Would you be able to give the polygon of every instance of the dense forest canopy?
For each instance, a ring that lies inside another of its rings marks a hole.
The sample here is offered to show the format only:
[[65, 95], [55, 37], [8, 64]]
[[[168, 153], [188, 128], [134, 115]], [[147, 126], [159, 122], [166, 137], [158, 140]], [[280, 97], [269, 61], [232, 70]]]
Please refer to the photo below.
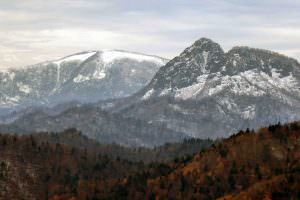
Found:
[[[99, 144], [82, 136], [79, 132], [74, 129], [68, 130], [61, 134], [47, 133], [34, 134], [27, 136], [16, 136], [4, 134], [0, 134], [0, 189], [0, 197], [8, 199], [218, 199], [280, 199], [284, 198], [293, 199], [300, 199], [300, 122], [295, 122], [288, 124], [278, 124], [263, 128], [256, 132], [249, 130], [241, 131], [227, 139], [213, 143], [209, 140], [204, 141], [190, 140], [175, 144], [169, 144], [156, 149], [127, 149], [123, 147], [104, 145]], [[195, 147], [193, 151], [186, 150], [185, 145]], [[142, 157], [148, 155], [153, 158], [145, 160], [144, 164]], [[121, 151], [126, 151], [127, 158], [121, 155]], [[156, 163], [153, 157], [158, 156]], [[175, 154], [179, 154], [177, 158], [173, 158]], [[183, 150], [184, 154], [179, 152]]]

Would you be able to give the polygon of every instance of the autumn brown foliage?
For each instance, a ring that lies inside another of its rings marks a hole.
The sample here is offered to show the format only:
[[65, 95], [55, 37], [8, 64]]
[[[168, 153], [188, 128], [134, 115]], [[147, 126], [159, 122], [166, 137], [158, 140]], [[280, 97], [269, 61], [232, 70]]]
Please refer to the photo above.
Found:
[[192, 156], [188, 154], [168, 162], [154, 162], [148, 163], [127, 161], [123, 159], [101, 154], [98, 150], [83, 147], [79, 148], [65, 144], [43, 141], [34, 136], [22, 136], [0, 135], [0, 199], [117, 199], [232, 199], [300, 199], [300, 122], [283, 125], [279, 124], [264, 128], [257, 132], [251, 131], [241, 131], [203, 151], [197, 153]]

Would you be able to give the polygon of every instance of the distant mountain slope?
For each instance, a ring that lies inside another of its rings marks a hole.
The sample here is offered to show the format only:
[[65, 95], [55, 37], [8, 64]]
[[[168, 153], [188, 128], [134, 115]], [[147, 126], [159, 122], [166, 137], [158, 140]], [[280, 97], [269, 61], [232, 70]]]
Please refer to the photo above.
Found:
[[28, 134], [36, 132], [60, 132], [66, 129], [75, 128], [83, 132], [82, 133], [90, 138], [95, 139], [102, 143], [115, 143], [127, 146], [139, 146], [152, 147], [162, 145], [167, 142], [176, 142], [190, 137], [182, 133], [168, 129], [164, 124], [155, 124], [155, 126], [142, 120], [125, 118], [117, 114], [112, 114], [102, 110], [101, 108], [90, 105], [86, 105], [84, 106], [72, 107], [58, 114], [52, 115], [45, 113], [44, 109], [35, 110], [34, 112], [30, 112], [17, 119], [13, 123], [7, 124], [2, 124], [0, 127], [0, 131], [4, 133]]
[[167, 60], [160, 57], [118, 50], [106, 50], [104, 51], [89, 51], [76, 54], [54, 61], [49, 61], [24, 68], [4, 70], [0, 71], [0, 110], [4, 113], [12, 110], [29, 106], [52, 105], [69, 101], [92, 102], [96, 102], [100, 100], [112, 98], [118, 98], [128, 96], [134, 93], [146, 85], [161, 66], [165, 64]]

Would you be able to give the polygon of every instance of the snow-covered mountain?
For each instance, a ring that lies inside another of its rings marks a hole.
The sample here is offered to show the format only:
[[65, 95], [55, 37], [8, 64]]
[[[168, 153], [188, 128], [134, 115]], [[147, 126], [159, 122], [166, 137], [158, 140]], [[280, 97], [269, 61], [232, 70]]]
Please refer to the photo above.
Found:
[[[261, 96], [267, 93], [277, 98], [287, 101], [292, 101], [296, 99], [290, 97], [290, 95], [299, 100], [300, 94], [299, 86], [300, 70], [300, 65], [296, 60], [270, 51], [245, 47], [235, 47], [225, 54], [220, 46], [216, 43], [208, 39], [203, 38], [196, 42], [190, 47], [185, 50], [182, 54], [171, 61], [165, 66], [161, 68], [147, 88], [145, 94], [148, 98], [158, 96], [162, 96], [167, 94], [172, 95], [177, 99], [196, 99], [200, 100], [204, 97], [212, 96], [223, 91], [229, 92], [238, 95], [257, 96]], [[288, 93], [284, 95], [281, 93]]]
[[274, 52], [246, 47], [235, 47], [225, 53], [218, 44], [209, 39], [202, 38], [189, 47], [159, 70], [149, 85], [124, 103], [115, 102], [114, 111], [126, 116], [145, 120], [152, 124], [163, 123], [169, 128], [179, 132], [183, 132], [193, 137], [220, 137], [247, 128], [255, 128], [273, 123], [291, 121], [300, 119], [300, 65], [296, 60]]
[[0, 127], [1, 131], [10, 132], [29, 133], [33, 131], [58, 131], [72, 127], [82, 130], [87, 136], [95, 138], [100, 141], [149, 146], [157, 145], [166, 142], [179, 140], [185, 137], [215, 138], [227, 136], [241, 129], [254, 128], [276, 123], [296, 120], [300, 120], [300, 64], [294, 59], [270, 51], [245, 47], [235, 47], [227, 52], [223, 51], [220, 45], [209, 39], [203, 38], [195, 42], [195, 43], [165, 65], [161, 67], [149, 84], [134, 95], [124, 98], [102, 102], [87, 106], [73, 107], [54, 116], [41, 112], [35, 112], [27, 114], [12, 123]]
[[125, 97], [134, 93], [146, 85], [161, 66], [165, 64], [167, 60], [160, 57], [118, 50], [106, 50], [102, 51], [90, 51], [78, 53], [55, 61], [50, 61], [19, 69], [4, 70], [0, 71], [0, 110], [5, 114], [5, 110], [10, 111], [14, 109], [27, 107], [28, 106], [52, 105], [70, 101], [77, 101], [87, 103], [105, 99]]

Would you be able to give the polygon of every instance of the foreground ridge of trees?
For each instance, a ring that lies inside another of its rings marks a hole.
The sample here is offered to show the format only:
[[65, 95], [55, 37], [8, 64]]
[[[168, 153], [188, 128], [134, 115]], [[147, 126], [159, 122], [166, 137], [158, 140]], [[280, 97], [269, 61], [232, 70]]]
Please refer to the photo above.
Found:
[[153, 148], [137, 147], [127, 147], [117, 144], [110, 144], [100, 143], [95, 140], [91, 139], [84, 135], [79, 131], [75, 129], [68, 129], [63, 132], [59, 133], [37, 133], [32, 135], [37, 141], [39, 143], [47, 142], [53, 144], [59, 143], [72, 148], [78, 148], [85, 149], [88, 151], [101, 154], [101, 155], [116, 159], [118, 158], [135, 162], [139, 162], [141, 161], [146, 163], [155, 162], [165, 162], [170, 161], [176, 158], [191, 155], [209, 147], [214, 143], [218, 142], [211, 139], [202, 139], [190, 138], [186, 139], [181, 142], [173, 143], [167, 143], [161, 146], [157, 146]]
[[193, 155], [174, 159], [168, 162], [156, 162], [148, 163], [127, 161], [120, 158], [102, 154], [89, 148], [76, 148], [65, 143], [61, 144], [53, 142], [43, 141], [35, 135], [27, 136], [0, 135], [0, 199], [90, 199], [220, 199], [300, 199], [300, 121], [284, 125], [278, 124], [263, 128], [256, 132], [248, 130], [239, 132], [224, 140], [214, 144], [209, 148]]

